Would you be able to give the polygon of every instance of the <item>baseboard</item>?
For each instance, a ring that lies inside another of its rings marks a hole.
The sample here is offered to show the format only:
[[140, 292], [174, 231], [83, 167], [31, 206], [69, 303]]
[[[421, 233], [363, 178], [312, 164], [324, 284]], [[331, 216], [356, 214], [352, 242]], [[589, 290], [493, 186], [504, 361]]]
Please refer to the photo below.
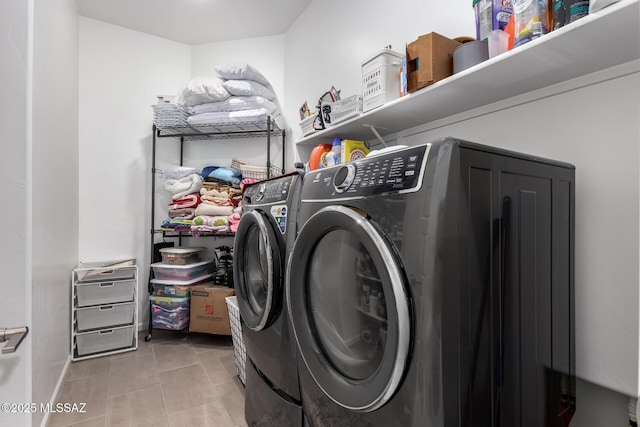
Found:
[[[53, 392], [52, 396], [49, 402], [51, 406], [55, 405], [59, 392], [62, 387], [65, 380], [66, 374], [69, 367], [71, 363], [71, 356], [69, 356], [62, 371], [55, 388]], [[48, 425], [49, 419], [51, 412], [47, 411], [46, 411], [40, 427], [45, 427]]]

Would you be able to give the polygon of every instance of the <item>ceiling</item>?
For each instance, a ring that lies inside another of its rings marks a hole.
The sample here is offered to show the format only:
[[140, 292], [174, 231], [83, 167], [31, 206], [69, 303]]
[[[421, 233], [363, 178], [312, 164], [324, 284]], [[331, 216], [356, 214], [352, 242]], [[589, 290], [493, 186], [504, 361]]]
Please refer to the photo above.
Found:
[[187, 44], [199, 44], [284, 34], [313, 0], [78, 0], [80, 15], [127, 28]]

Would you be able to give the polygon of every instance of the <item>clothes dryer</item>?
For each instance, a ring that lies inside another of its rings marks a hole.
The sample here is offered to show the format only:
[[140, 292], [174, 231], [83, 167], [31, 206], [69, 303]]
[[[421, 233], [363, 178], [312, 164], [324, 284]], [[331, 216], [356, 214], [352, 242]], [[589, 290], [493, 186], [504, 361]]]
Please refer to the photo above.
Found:
[[234, 281], [242, 323], [243, 338], [246, 350], [245, 418], [249, 426], [302, 426], [302, 416], [295, 344], [285, 303], [284, 280], [287, 257], [292, 247], [296, 233], [296, 215], [303, 176], [297, 172], [280, 177], [260, 182], [247, 187], [243, 195], [243, 214], [237, 230], [234, 245]]
[[313, 427], [364, 426], [404, 427], [567, 426], [575, 410], [574, 299], [574, 166], [449, 138], [306, 174], [298, 218], [301, 227], [288, 263], [287, 297], [299, 354], [300, 382], [305, 423]]

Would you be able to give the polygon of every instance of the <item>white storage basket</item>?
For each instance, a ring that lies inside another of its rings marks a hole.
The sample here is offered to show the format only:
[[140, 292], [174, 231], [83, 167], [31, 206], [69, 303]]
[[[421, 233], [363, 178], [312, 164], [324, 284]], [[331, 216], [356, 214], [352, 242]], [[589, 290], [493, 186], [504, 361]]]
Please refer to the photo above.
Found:
[[245, 384], [246, 378], [245, 372], [246, 352], [243, 340], [239, 307], [237, 303], [237, 296], [231, 296], [225, 298], [226, 303], [228, 308], [229, 318], [231, 328], [234, 353], [234, 357], [237, 374], [242, 383]]
[[330, 125], [334, 125], [348, 119], [362, 114], [363, 110], [363, 99], [362, 95], [355, 95], [330, 103], [328, 103], [323, 105], [323, 112], [325, 108], [329, 110], [328, 113], [330, 120]]

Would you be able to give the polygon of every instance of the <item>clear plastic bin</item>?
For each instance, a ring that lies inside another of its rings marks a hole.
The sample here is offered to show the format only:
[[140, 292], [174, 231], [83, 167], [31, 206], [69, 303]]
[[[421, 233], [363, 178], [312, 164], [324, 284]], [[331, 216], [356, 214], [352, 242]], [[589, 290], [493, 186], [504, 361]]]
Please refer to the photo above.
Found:
[[151, 264], [155, 278], [163, 280], [191, 280], [200, 276], [213, 272], [215, 268], [215, 264], [213, 260], [208, 260], [197, 263], [182, 265], [177, 265], [162, 263], [155, 263]]
[[162, 258], [162, 263], [174, 265], [183, 265], [197, 263], [202, 261], [201, 257], [203, 251], [207, 248], [201, 247], [195, 247], [191, 248], [187, 247], [176, 247], [172, 248], [161, 248], [160, 251]]
[[189, 325], [190, 315], [190, 297], [180, 297], [150, 296], [151, 308], [151, 315], [152, 327], [157, 329], [180, 330], [186, 329]]

